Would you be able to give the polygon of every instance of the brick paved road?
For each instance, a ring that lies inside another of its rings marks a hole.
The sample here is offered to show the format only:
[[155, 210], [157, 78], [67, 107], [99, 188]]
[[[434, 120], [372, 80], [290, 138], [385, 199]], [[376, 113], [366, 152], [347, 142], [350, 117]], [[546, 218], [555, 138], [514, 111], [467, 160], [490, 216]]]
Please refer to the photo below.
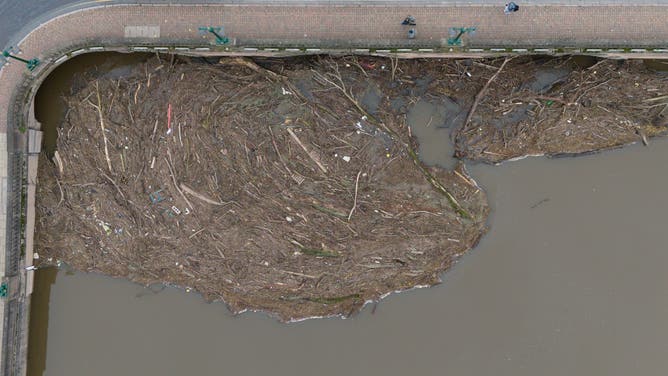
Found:
[[[9, 38], [15, 34], [25, 25], [30, 25], [31, 21], [41, 19], [42, 23], [47, 19], [41, 17], [48, 13], [55, 13], [64, 8], [75, 9], [80, 8], [82, 3], [92, 5], [99, 4], [100, 0], [96, 1], [48, 0], [0, 0], [0, 46], [7, 44]], [[522, 6], [527, 5], [596, 5], [610, 5], [614, 4], [623, 6], [632, 3], [636, 5], [668, 5], [668, 0], [534, 0], [516, 1]], [[431, 0], [335, 0], [241, 0], [228, 0], [224, 2], [245, 3], [280, 3], [289, 4], [318, 3], [329, 4], [333, 3], [354, 4], [362, 2], [367, 3], [402, 3], [414, 5], [435, 2]], [[494, 5], [498, 6], [503, 4], [503, 0], [440, 0], [441, 3], [459, 4]], [[169, 3], [175, 1], [165, 0], [125, 0], [126, 3]], [[219, 3], [222, 1], [208, 0], [180, 0], [179, 3]], [[117, 0], [104, 0], [104, 2], [117, 3]]]
[[[468, 40], [470, 46], [502, 45], [507, 46], [619, 46], [668, 45], [668, 5], [625, 7], [622, 13], [618, 6], [592, 5], [588, 6], [570, 5], [557, 6], [525, 5], [515, 14], [505, 16], [498, 5], [428, 5], [421, 3], [412, 7], [391, 2], [382, 4], [375, 2], [369, 5], [274, 5], [270, 4], [248, 5], [237, 4], [198, 6], [112, 6], [90, 9], [62, 16], [41, 26], [24, 40], [21, 46], [24, 57], [45, 56], [69, 44], [94, 39], [101, 43], [107, 42], [124, 43], [124, 26], [152, 25], [160, 27], [160, 36], [163, 40], [201, 43], [211, 38], [199, 36], [196, 29], [200, 26], [225, 25], [227, 35], [237, 38], [239, 43], [268, 44], [295, 44], [313, 47], [336, 46], [400, 45], [407, 44], [406, 31], [399, 23], [407, 13], [413, 15], [418, 19], [417, 38], [410, 43], [426, 46], [439, 46], [447, 38], [449, 28], [459, 26], [477, 26], [477, 34]], [[3, 69], [0, 81], [0, 111], [5, 112], [9, 90], [24, 71], [20, 64], [12, 63], [9, 69]], [[0, 131], [6, 130], [6, 121], [3, 116], [0, 120]]]
[[[382, 4], [375, 2], [369, 5], [274, 5], [270, 4], [248, 5], [238, 4], [195, 6], [136, 5], [98, 7], [64, 15], [42, 25], [23, 40], [21, 47], [24, 57], [44, 57], [74, 43], [93, 40], [97, 43], [139, 43], [124, 38], [124, 26], [152, 25], [160, 27], [160, 38], [165, 41], [203, 43], [210, 40], [210, 36], [199, 36], [197, 30], [199, 26], [224, 25], [227, 35], [237, 38], [239, 43], [300, 45], [312, 47], [334, 46], [405, 45], [440, 46], [447, 37], [450, 26], [477, 26], [477, 34], [467, 40], [470, 46], [613, 46], [668, 45], [668, 4], [626, 7], [622, 13], [618, 6], [540, 5], [524, 5], [519, 12], [505, 16], [499, 6], [485, 5], [428, 5], [421, 3], [412, 7], [391, 2]], [[25, 71], [21, 64], [13, 62], [0, 71], [0, 111], [5, 114], [12, 87]], [[413, 15], [418, 19], [417, 38], [413, 41], [407, 41], [405, 28], [399, 23], [407, 13]], [[0, 132], [7, 130], [6, 117], [0, 118]]]

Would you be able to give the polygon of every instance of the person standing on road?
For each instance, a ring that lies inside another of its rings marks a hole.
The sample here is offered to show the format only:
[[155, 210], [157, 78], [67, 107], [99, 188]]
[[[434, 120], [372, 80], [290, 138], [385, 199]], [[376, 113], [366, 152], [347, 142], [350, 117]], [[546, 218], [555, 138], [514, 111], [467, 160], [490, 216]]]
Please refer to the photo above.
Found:
[[515, 3], [514, 2], [510, 2], [506, 4], [504, 10], [504, 14], [508, 14], [516, 12], [519, 10], [519, 6]]
[[[402, 21], [401, 25], [405, 26], [415, 26], [417, 25], [416, 20], [413, 16], [409, 15]], [[412, 27], [408, 30], [408, 38], [411, 39], [415, 39], [416, 33], [416, 28]]]
[[416, 21], [414, 17], [410, 15], [409, 15], [403, 20], [402, 25], [416, 26]]

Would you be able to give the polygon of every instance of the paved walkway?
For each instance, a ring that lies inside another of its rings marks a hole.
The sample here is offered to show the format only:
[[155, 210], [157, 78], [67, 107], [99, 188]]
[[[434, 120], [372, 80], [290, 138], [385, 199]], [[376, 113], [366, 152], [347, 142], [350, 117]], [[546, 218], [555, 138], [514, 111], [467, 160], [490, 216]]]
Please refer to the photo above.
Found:
[[[477, 27], [477, 35], [465, 39], [470, 47], [538, 47], [557, 48], [571, 46], [596, 47], [668, 47], [668, 4], [626, 6], [620, 10], [619, 5], [585, 5], [575, 0], [563, 0], [561, 5], [545, 5], [538, 1], [524, 2], [519, 12], [504, 16], [502, 6], [482, 4], [484, 0], [463, 4], [419, 1], [411, 4], [399, 1], [375, 1], [359, 5], [346, 1], [335, 2], [319, 1], [304, 5], [288, 0], [281, 4], [271, 3], [246, 4], [241, 2], [212, 5], [118, 5], [103, 1], [104, 6], [77, 11], [69, 7], [68, 12], [40, 25], [18, 43], [23, 58], [37, 57], [45, 61], [36, 72], [29, 73], [22, 63], [13, 61], [0, 68], [0, 203], [0, 277], [5, 277], [5, 252], [19, 252], [15, 241], [10, 241], [17, 216], [10, 210], [16, 203], [10, 199], [12, 184], [8, 184], [8, 156], [18, 147], [7, 141], [15, 135], [26, 136], [15, 131], [19, 125], [28, 124], [18, 108], [10, 108], [16, 96], [23, 99], [26, 91], [20, 87], [46, 72], [39, 72], [63, 54], [85, 45], [171, 45], [194, 46], [208, 45], [212, 39], [210, 35], [202, 35], [197, 31], [200, 26], [225, 26], [225, 33], [239, 45], [262, 47], [273, 46], [325, 48], [386, 47], [444, 47], [450, 27]], [[407, 40], [407, 29], [399, 24], [408, 13], [415, 16], [418, 23], [416, 40]], [[26, 280], [24, 268], [32, 263], [31, 257], [20, 262], [20, 277], [12, 280], [20, 282], [21, 294], [29, 293], [30, 279]], [[0, 317], [4, 311], [5, 300], [0, 300]], [[607, 0], [608, 4], [618, 0]]]
[[[555, 47], [574, 46], [668, 46], [668, 5], [648, 5], [625, 7], [622, 13], [618, 6], [588, 5], [525, 5], [516, 14], [504, 15], [499, 5], [472, 5], [454, 6], [450, 4], [406, 6], [395, 2], [373, 3], [365, 5], [297, 5], [247, 4], [167, 6], [163, 5], [126, 6], [110, 5], [67, 14], [42, 25], [21, 42], [22, 56], [30, 58], [48, 56], [76, 43], [139, 43], [137, 38], [125, 39], [128, 32], [127, 26], [150, 26], [159, 32], [159, 40], [143, 40], [150, 42], [206, 43], [212, 37], [199, 35], [197, 27], [224, 25], [226, 34], [237, 39], [237, 44], [274, 45], [297, 45], [311, 47], [337, 47], [395, 45], [439, 46], [445, 44], [450, 27], [477, 26], [477, 33], [465, 41], [471, 46], [551, 46]], [[13, 84], [26, 72], [21, 63], [13, 62], [0, 73], [0, 112], [5, 113]], [[407, 13], [417, 17], [417, 38], [412, 41], [406, 39], [406, 30], [399, 23]], [[0, 120], [0, 133], [7, 129], [7, 119], [3, 116]]]

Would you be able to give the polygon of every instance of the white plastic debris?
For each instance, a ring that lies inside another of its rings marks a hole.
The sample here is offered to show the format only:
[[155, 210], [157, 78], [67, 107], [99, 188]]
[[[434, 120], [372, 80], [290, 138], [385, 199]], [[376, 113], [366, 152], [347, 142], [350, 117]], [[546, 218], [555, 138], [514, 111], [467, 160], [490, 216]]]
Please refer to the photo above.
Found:
[[292, 95], [292, 93], [284, 88], [283, 86], [282, 89], [282, 94], [285, 95]]
[[35, 252], [33, 255], [33, 259], [38, 260], [39, 258], [39, 254]]
[[285, 218], [288, 223], [292, 223], [293, 222], [293, 218], [289, 216], [286, 216]]
[[351, 158], [350, 156], [343, 156], [342, 159], [346, 162], [350, 162]]

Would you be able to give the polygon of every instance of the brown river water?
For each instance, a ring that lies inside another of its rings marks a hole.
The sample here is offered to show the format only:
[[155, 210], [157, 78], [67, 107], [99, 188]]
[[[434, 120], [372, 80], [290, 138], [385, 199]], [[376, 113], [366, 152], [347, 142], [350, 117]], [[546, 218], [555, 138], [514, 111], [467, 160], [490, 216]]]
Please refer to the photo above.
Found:
[[646, 146], [636, 145], [591, 156], [567, 159], [530, 158], [497, 166], [469, 165], [470, 173], [488, 193], [492, 210], [489, 233], [443, 277], [442, 285], [390, 296], [351, 319], [318, 319], [285, 325], [258, 312], [232, 316], [223, 304], [206, 304], [198, 295], [169, 287], [156, 292], [123, 280], [78, 272], [38, 270], [31, 317], [30, 375], [104, 376], [129, 375], [366, 375], [660, 375], [668, 368], [668, 248], [666, 244], [668, 201], [668, 140], [659, 139]]

